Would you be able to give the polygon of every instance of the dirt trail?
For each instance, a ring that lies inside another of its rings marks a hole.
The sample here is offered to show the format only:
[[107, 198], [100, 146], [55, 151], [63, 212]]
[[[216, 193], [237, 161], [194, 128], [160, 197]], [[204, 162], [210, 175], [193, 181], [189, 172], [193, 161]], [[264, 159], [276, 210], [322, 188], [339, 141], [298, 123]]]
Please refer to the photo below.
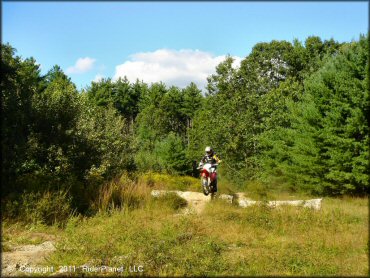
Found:
[[24, 274], [31, 274], [26, 272], [30, 270], [32, 269], [41, 273], [47, 269], [36, 269], [37, 267], [41, 267], [39, 264], [44, 261], [47, 256], [55, 250], [54, 243], [51, 241], [46, 241], [41, 244], [37, 245], [25, 245], [13, 247], [11, 251], [2, 253], [2, 257], [1, 276], [18, 276]]
[[[198, 213], [202, 212], [207, 202], [209, 202], [211, 199], [210, 195], [206, 197], [203, 193], [186, 191], [180, 191], [153, 190], [150, 194], [154, 197], [158, 197], [171, 192], [175, 193], [187, 201], [189, 205], [182, 213], [188, 214], [193, 212]], [[293, 200], [275, 201], [271, 201], [267, 202], [267, 205], [273, 208], [284, 205], [301, 206], [311, 208], [318, 211], [321, 207], [322, 198], [318, 199], [304, 200]], [[225, 200], [230, 203], [235, 203], [241, 207], [245, 208], [250, 206], [262, 204], [263, 202], [259, 201], [255, 201], [250, 199], [246, 197], [244, 193], [236, 193], [233, 195], [220, 194], [216, 198]]]
[[[188, 202], [188, 207], [184, 209], [182, 213], [184, 214], [199, 213], [203, 211], [205, 207], [206, 203], [211, 201], [211, 195], [205, 196], [203, 193], [187, 191], [183, 192], [184, 191], [175, 191], [157, 190], [153, 190], [150, 194], [154, 197], [158, 197], [171, 192], [176, 194], [184, 199]], [[231, 203], [232, 201], [233, 196], [229, 195], [222, 194], [218, 196], [217, 197], [217, 198], [224, 199]]]
[[199, 213], [203, 211], [207, 202], [211, 201], [211, 197], [210, 195], [206, 196], [202, 193], [194, 192], [183, 192], [179, 191], [178, 195], [188, 201], [189, 207], [184, 210], [184, 213], [191, 213], [193, 210], [195, 213]]

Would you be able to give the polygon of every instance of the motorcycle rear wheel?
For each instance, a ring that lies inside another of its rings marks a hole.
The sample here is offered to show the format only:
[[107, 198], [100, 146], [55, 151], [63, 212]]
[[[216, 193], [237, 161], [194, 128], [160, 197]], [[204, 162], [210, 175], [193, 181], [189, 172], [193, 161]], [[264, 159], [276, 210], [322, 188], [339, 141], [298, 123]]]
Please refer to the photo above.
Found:
[[212, 182], [210, 186], [210, 191], [212, 201], [214, 198], [215, 200], [216, 191], [215, 193], [214, 183]]

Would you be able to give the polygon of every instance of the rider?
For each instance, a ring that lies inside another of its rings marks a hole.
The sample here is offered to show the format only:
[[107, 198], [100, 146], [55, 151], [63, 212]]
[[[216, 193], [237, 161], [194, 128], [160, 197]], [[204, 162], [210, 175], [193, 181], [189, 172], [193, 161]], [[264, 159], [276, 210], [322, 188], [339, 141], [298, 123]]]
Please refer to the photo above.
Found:
[[[201, 160], [199, 164], [199, 167], [203, 166], [203, 164], [208, 163], [214, 164], [218, 163], [218, 164], [222, 162], [222, 161], [216, 154], [213, 149], [209, 146], [208, 145], [205, 149], [205, 154], [203, 158]], [[216, 179], [214, 189], [216, 190], [213, 192], [217, 192], [217, 179]]]

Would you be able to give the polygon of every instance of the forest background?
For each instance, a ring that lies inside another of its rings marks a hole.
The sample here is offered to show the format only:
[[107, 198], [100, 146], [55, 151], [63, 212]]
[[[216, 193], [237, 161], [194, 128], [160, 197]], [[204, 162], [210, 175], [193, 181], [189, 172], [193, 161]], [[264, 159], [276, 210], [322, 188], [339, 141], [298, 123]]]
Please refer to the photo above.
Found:
[[2, 143], [2, 195], [3, 216], [9, 218], [21, 217], [27, 207], [32, 211], [46, 200], [64, 206], [67, 214], [72, 210], [89, 216], [97, 212], [96, 202], [104, 184], [126, 173], [134, 181], [144, 173], [155, 172], [173, 175], [198, 175], [193, 165], [202, 157], [205, 146], [211, 145], [226, 163], [220, 169], [220, 177], [241, 190], [304, 192], [321, 196], [366, 195], [369, 188], [369, 64], [368, 35], [361, 35], [357, 41], [338, 43], [334, 39], [324, 40], [316, 36], [309, 37], [303, 42], [274, 41], [256, 44], [249, 55], [241, 61], [240, 67], [233, 67], [233, 58], [229, 56], [217, 66], [216, 73], [208, 77], [207, 91], [203, 92], [192, 82], [184, 89], [174, 86], [167, 86], [163, 82], [147, 84], [139, 80], [131, 84], [125, 77], [114, 81], [109, 78], [98, 81], [79, 91], [68, 76], [56, 65], [45, 75], [41, 75], [39, 66], [33, 58], [23, 58], [16, 55], [16, 50], [9, 44], [1, 45]]

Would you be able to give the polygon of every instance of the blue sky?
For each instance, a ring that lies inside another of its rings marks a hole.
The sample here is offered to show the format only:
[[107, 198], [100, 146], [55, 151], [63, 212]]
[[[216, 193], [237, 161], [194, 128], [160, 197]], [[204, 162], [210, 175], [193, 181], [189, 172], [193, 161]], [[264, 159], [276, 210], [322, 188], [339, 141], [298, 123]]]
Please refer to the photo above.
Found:
[[99, 77], [116, 77], [126, 75], [131, 79], [137, 77], [147, 82], [153, 82], [160, 79], [171, 85], [183, 86], [192, 79], [200, 86], [204, 86], [206, 77], [227, 54], [233, 56], [237, 61], [249, 54], [253, 46], [259, 42], [268, 42], [272, 40], [285, 40], [292, 41], [295, 37], [302, 41], [310, 35], [317, 35], [324, 39], [333, 38], [340, 42], [353, 40], [368, 31], [368, 2], [151, 2], [10, 2], [3, 2], [2, 19], [2, 41], [10, 44], [17, 49], [19, 55], [25, 58], [32, 56], [41, 64], [43, 74], [55, 64], [60, 65], [80, 89]]

